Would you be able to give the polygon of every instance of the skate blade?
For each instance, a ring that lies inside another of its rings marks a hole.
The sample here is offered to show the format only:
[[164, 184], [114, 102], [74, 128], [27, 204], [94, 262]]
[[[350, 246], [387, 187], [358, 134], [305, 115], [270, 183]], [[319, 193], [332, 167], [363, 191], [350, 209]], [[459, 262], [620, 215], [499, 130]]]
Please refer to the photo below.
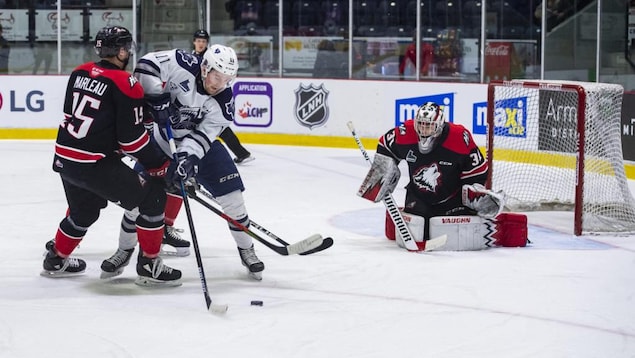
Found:
[[114, 271], [115, 272], [110, 272], [102, 271], [99, 278], [103, 280], [108, 279], [121, 275], [125, 269], [121, 268]]
[[258, 281], [262, 281], [262, 272], [252, 272], [248, 271], [248, 276], [253, 279]]
[[183, 285], [179, 278], [178, 280], [163, 281], [151, 278], [150, 277], [138, 276], [136, 280], [135, 279], [135, 284], [145, 287], [152, 287], [156, 288], [165, 287], [177, 287]]
[[56, 271], [50, 271], [44, 270], [40, 272], [40, 276], [51, 278], [62, 278], [78, 276], [82, 275], [85, 271], [76, 272]]
[[[175, 247], [177, 248], [167, 245], [163, 245], [160, 252], [160, 256], [164, 256], [185, 257], [190, 255], [190, 248], [188, 247]], [[165, 249], [164, 246], [168, 246]]]

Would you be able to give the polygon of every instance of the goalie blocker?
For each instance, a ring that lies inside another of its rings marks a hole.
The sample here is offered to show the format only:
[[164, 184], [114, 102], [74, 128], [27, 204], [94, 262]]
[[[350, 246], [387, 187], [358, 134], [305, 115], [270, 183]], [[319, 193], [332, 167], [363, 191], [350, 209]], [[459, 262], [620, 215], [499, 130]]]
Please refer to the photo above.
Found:
[[[429, 221], [431, 238], [447, 235], [447, 243], [437, 251], [467, 251], [480, 250], [498, 246], [505, 247], [525, 247], [528, 241], [527, 232], [527, 215], [516, 213], [502, 213], [494, 218], [489, 219], [476, 216], [445, 216], [431, 217]], [[402, 211], [403, 217], [415, 240], [421, 248], [425, 230], [425, 218]], [[388, 213], [386, 214], [385, 235], [390, 240], [396, 240], [398, 244], [402, 242]]]

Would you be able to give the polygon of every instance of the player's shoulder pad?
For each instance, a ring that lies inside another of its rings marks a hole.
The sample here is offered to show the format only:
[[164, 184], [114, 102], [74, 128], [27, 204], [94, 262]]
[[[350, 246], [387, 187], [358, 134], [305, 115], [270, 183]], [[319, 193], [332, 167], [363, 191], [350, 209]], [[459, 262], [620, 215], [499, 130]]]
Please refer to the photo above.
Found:
[[463, 125], [454, 123], [447, 122], [445, 126], [448, 126], [448, 134], [445, 141], [443, 142], [442, 146], [453, 151], [457, 153], [464, 154], [470, 153], [476, 146], [471, 134]]
[[175, 59], [179, 66], [191, 73], [195, 77], [200, 74], [200, 62], [198, 57], [189, 52], [185, 51], [181, 49], [175, 49]]
[[395, 128], [396, 142], [397, 144], [404, 145], [417, 144], [419, 139], [414, 127], [414, 120], [407, 120], [401, 125]]
[[104, 77], [109, 79], [124, 95], [134, 99], [142, 99], [144, 95], [143, 89], [134, 76], [126, 71], [117, 69], [102, 68], [93, 63], [86, 63], [82, 69], [88, 72], [89, 76], [92, 78]]
[[231, 87], [228, 87], [216, 95], [212, 96], [218, 103], [222, 111], [224, 117], [229, 121], [234, 121], [235, 106], [234, 105], [233, 91]]

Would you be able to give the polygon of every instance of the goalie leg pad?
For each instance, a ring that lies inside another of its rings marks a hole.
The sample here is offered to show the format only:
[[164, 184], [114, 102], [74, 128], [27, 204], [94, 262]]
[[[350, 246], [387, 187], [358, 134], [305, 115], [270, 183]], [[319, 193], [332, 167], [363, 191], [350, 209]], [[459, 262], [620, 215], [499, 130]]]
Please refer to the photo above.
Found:
[[527, 217], [525, 214], [515, 213], [502, 213], [495, 218], [495, 232], [492, 236], [496, 239], [495, 244], [499, 246], [508, 247], [526, 247], [528, 240]]
[[477, 216], [440, 216], [430, 218], [429, 224], [430, 226], [430, 237], [437, 237], [443, 235], [447, 235], [447, 241], [445, 245], [436, 251], [473, 251], [486, 249], [494, 245], [494, 239], [487, 238], [491, 232], [491, 221]]
[[400, 171], [395, 160], [387, 156], [380, 154], [376, 154], [371, 167], [362, 184], [357, 193], [358, 196], [374, 202], [378, 202], [382, 200], [385, 195], [393, 192], [399, 180], [400, 175]]
[[[425, 245], [424, 241], [425, 233], [425, 219], [426, 218], [409, 213], [403, 212], [402, 208], [399, 208], [405, 223], [417, 245], [420, 250], [425, 250]], [[396, 241], [399, 247], [405, 248], [400, 232], [396, 230], [394, 222], [392, 220], [388, 211], [386, 211], [385, 234], [387, 239]]]

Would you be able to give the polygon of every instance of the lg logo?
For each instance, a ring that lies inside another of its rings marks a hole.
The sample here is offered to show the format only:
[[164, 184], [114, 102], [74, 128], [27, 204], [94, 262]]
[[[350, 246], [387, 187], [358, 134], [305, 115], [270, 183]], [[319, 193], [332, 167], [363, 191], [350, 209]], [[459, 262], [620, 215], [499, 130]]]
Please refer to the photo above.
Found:
[[[42, 112], [45, 108], [43, 96], [43, 92], [38, 90], [30, 91], [24, 96], [20, 95], [16, 91], [12, 90], [9, 93], [9, 111], [14, 112], [23, 112], [27, 111], [34, 112]], [[4, 101], [2, 93], [0, 93], [0, 111], [3, 107]]]

